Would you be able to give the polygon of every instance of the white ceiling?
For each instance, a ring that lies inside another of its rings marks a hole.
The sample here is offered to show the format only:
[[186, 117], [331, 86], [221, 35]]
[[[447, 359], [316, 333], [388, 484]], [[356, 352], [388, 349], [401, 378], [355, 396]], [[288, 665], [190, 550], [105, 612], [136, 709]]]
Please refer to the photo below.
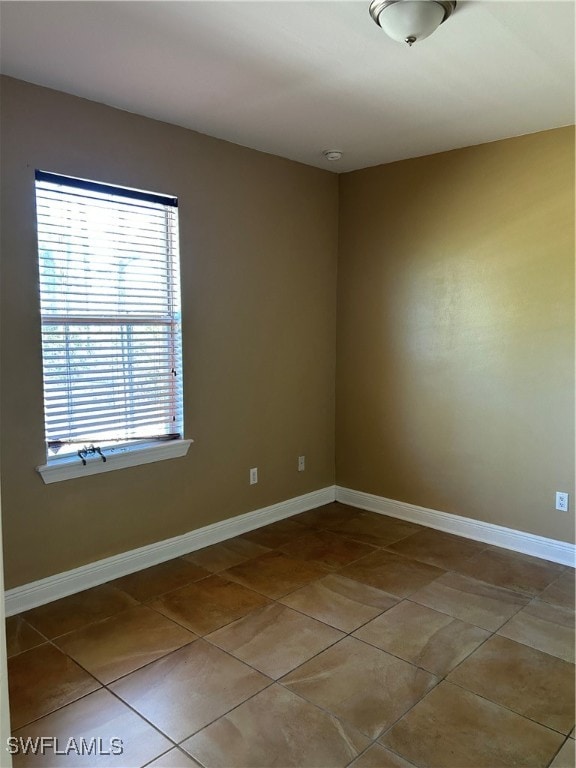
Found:
[[[198, 1], [64, 2], [13, 0], [0, 3], [0, 61], [2, 73], [312, 165], [345, 171], [574, 123], [575, 0], [461, 0], [453, 16], [428, 39], [410, 49], [390, 40], [368, 15], [369, 0]], [[341, 149], [345, 155], [337, 165], [322, 158], [323, 149]]]

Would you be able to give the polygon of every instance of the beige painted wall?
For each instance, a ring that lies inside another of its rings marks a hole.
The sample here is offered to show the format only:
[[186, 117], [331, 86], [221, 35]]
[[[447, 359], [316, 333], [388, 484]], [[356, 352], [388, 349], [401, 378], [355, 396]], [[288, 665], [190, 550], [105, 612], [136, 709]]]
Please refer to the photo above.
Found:
[[[333, 484], [334, 480], [334, 375], [338, 183], [335, 175], [71, 96], [6, 78], [2, 80], [2, 425], [2, 479], [6, 588], [15, 586]], [[34, 196], [35, 168], [177, 195], [180, 206], [186, 436], [195, 439], [187, 457], [45, 486], [33, 467], [45, 462]], [[261, 482], [252, 488], [248, 483], [248, 470], [258, 465]], [[307, 472], [297, 473], [297, 455], [307, 455]]]
[[[4, 600], [0, 600], [0, 768], [11, 768], [12, 764], [12, 757], [6, 750], [7, 741], [11, 733], [8, 685], [6, 632]], [[0, 595], [4, 594], [3, 562], [1, 513], [0, 513]]]
[[[574, 516], [553, 511], [554, 490], [574, 491], [574, 134], [567, 128], [341, 175], [339, 220], [337, 176], [54, 91], [2, 78], [2, 158], [1, 365], [2, 477], [6, 586], [12, 587], [332, 484], [334, 477], [334, 394], [336, 323], [336, 256], [338, 244], [337, 482], [345, 486], [562, 540], [573, 540]], [[179, 196], [183, 298], [186, 436], [195, 440], [188, 457], [45, 486], [33, 468], [44, 461], [41, 359], [35, 233], [34, 172], [36, 168], [173, 194]], [[250, 466], [259, 466], [260, 484], [250, 487], [247, 481]], [[296, 455], [307, 455], [307, 472], [296, 472]]]
[[340, 179], [340, 247], [338, 284], [337, 421], [337, 481], [340, 485], [557, 539], [574, 541], [574, 514], [554, 511], [554, 491], [570, 491], [572, 511], [576, 505], [574, 494], [574, 132], [567, 128], [391, 164], [348, 174]]

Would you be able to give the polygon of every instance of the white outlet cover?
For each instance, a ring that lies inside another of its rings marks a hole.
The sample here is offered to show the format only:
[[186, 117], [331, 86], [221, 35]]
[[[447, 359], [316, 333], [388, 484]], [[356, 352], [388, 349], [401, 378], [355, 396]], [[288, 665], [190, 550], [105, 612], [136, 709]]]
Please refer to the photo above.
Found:
[[564, 492], [556, 492], [556, 510], [561, 511], [568, 511], [569, 505], [569, 494]]

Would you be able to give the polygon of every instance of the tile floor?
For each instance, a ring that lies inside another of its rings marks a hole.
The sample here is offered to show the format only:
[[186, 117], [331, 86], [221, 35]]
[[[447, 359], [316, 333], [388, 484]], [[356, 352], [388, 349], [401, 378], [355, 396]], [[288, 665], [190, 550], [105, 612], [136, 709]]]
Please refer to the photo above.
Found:
[[[7, 619], [12, 727], [16, 737], [54, 736], [44, 755], [16, 754], [14, 766], [114, 766], [118, 768], [273, 768], [339, 768], [497, 768], [501, 766], [574, 768], [574, 571], [569, 568], [335, 503]], [[78, 755], [68, 740], [85, 738], [111, 753], [111, 738], [122, 739], [123, 754]]]

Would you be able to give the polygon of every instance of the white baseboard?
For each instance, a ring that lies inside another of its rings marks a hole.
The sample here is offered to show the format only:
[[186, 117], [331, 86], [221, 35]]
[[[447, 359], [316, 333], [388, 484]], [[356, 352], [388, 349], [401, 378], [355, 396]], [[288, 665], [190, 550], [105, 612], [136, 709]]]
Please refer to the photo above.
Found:
[[405, 520], [457, 535], [574, 567], [576, 563], [576, 549], [575, 545], [492, 524], [337, 486], [322, 489], [204, 527], [173, 538], [167, 539], [9, 590], [5, 592], [6, 616], [10, 616], [188, 553], [337, 500], [348, 505]]
[[158, 542], [95, 562], [5, 591], [5, 616], [13, 615], [157, 564], [239, 535], [274, 522], [335, 501], [335, 487], [332, 486], [212, 524], [185, 534]]
[[336, 486], [336, 500], [348, 505], [401, 519], [460, 536], [574, 567], [576, 563], [576, 548], [573, 544], [543, 537], [497, 525], [389, 499], [371, 494]]

